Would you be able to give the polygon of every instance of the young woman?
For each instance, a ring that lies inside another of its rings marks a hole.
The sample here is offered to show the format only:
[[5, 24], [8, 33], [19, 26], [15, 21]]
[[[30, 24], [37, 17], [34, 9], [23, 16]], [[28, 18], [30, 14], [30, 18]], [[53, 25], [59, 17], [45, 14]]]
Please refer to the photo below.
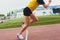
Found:
[[32, 13], [39, 5], [43, 5], [46, 9], [48, 7], [51, 2], [51, 0], [48, 0], [48, 4], [44, 4], [46, 3], [42, 0], [32, 0], [28, 5], [26, 8], [25, 7], [23, 11], [24, 17], [25, 19], [24, 24], [19, 33], [18, 35], [17, 33], [17, 37], [20, 39], [24, 39], [24, 36], [23, 38], [22, 34], [27, 28], [31, 23], [36, 22], [38, 21], [38, 17], [37, 19], [33, 13]]

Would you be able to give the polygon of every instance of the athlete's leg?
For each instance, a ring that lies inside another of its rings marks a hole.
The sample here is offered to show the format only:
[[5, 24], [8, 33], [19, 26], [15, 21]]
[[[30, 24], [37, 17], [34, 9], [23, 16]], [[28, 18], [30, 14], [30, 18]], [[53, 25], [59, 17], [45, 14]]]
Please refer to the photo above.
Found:
[[30, 22], [30, 15], [32, 14], [31, 10], [27, 7], [26, 7], [23, 12], [24, 12], [24, 17], [25, 21], [23, 26], [20, 31], [20, 33], [21, 35], [28, 26], [29, 26]]
[[20, 31], [20, 33], [21, 35], [28, 26], [29, 26], [30, 22], [30, 17], [28, 16], [24, 16], [25, 20], [24, 24]]
[[21, 29], [18, 36], [16, 36], [20, 39], [23, 39], [23, 36], [21, 36], [24, 31], [26, 30], [30, 23], [30, 14], [32, 14], [32, 13], [28, 7], [27, 7], [23, 10], [24, 14], [24, 18], [25, 20], [24, 24]]
[[[23, 33], [21, 32], [25, 32], [24, 31], [29, 25], [30, 24], [34, 22], [37, 22], [38, 20], [38, 18], [33, 14], [29, 15], [31, 16], [24, 16], [25, 20], [24, 25], [21, 29], [20, 32], [21, 35]], [[30, 20], [30, 18], [31, 18], [31, 19]]]
[[21, 29], [20, 30], [20, 31], [17, 35], [18, 39], [23, 40], [24, 40], [24, 36], [23, 38], [22, 33], [26, 30], [29, 25], [30, 21], [30, 17], [28, 16], [24, 16], [25, 20], [25, 22]]
[[[24, 26], [21, 28], [20, 33], [21, 35], [22, 33], [29, 25], [30, 24], [34, 22], [37, 22], [38, 20], [38, 18], [33, 14], [29, 15], [31, 16], [27, 16], [23, 17], [25, 18]], [[31, 21], [30, 19], [31, 17]]]

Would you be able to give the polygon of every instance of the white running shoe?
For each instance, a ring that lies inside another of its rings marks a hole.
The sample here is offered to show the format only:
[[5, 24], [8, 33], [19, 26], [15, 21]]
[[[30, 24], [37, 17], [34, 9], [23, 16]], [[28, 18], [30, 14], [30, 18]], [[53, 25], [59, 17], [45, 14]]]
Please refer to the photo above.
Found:
[[24, 38], [21, 34], [17, 34], [17, 38], [20, 40], [24, 40]]

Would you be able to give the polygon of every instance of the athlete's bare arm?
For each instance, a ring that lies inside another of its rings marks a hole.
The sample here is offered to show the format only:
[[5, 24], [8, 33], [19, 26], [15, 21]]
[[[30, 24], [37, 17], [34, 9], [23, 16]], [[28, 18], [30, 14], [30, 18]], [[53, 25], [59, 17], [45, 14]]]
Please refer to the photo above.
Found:
[[44, 4], [42, 5], [46, 8], [50, 5], [51, 1], [52, 0], [49, 0], [48, 3], [49, 4]]

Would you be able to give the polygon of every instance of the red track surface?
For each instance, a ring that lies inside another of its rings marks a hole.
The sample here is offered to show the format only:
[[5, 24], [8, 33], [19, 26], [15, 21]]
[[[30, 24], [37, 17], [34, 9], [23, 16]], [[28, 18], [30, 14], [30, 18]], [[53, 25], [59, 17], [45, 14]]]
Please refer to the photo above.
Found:
[[[30, 27], [28, 28], [29, 32], [28, 40], [60, 40], [60, 24], [54, 24], [52, 25], [47, 25], [35, 27]], [[19, 31], [21, 29], [17, 28], [13, 28], [11, 29], [6, 29], [0, 30], [0, 40], [17, 40], [16, 35]], [[25, 32], [23, 34], [25, 37]]]

